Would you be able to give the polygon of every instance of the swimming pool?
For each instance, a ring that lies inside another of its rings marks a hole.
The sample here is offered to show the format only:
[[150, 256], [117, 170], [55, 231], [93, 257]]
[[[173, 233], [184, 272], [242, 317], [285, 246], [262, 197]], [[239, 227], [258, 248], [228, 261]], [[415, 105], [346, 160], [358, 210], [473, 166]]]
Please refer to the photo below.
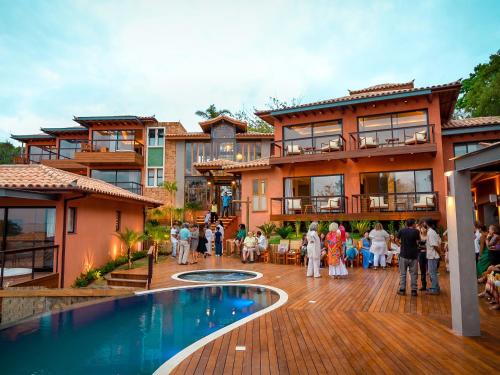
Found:
[[206, 270], [197, 270], [178, 273], [172, 275], [172, 278], [177, 280], [189, 282], [218, 283], [248, 281], [257, 279], [263, 276], [262, 273], [252, 271], [229, 269], [210, 269]]
[[151, 374], [160, 367], [161, 373], [166, 373], [191, 353], [208, 342], [230, 330], [285, 303], [287, 298], [285, 293], [275, 288], [256, 285], [232, 284], [218, 284], [166, 289], [152, 292], [143, 292], [131, 297], [121, 298], [43, 316], [0, 330], [0, 348], [2, 373], [9, 374]]

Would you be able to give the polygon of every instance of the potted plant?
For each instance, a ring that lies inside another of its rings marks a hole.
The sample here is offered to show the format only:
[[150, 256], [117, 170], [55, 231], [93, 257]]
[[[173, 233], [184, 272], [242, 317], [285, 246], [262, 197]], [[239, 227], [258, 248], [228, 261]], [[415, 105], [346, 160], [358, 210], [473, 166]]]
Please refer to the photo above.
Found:
[[257, 227], [257, 228], [261, 230], [265, 237], [269, 239], [271, 235], [275, 232], [276, 228], [276, 224], [272, 223], [266, 223], [262, 225]]

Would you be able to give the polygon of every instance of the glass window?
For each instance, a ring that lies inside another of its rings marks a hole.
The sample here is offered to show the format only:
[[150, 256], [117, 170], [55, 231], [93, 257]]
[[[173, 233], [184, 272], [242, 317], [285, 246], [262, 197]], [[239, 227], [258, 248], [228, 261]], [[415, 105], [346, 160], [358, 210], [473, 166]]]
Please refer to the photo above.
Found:
[[481, 147], [480, 143], [493, 143], [498, 141], [496, 140], [492, 140], [490, 141], [472, 142], [464, 143], [460, 143], [454, 144], [454, 155], [455, 157], [479, 150]]
[[59, 158], [73, 158], [75, 153], [81, 149], [81, 144], [87, 141], [83, 140], [74, 140], [62, 139], [59, 143]]
[[392, 125], [396, 127], [405, 127], [422, 125], [426, 125], [428, 123], [427, 116], [427, 111], [416, 111], [397, 113], [393, 115]]
[[214, 141], [213, 144], [214, 144], [215, 154], [215, 159], [221, 159], [234, 160], [234, 142], [230, 141], [231, 142]]
[[329, 176], [317, 176], [311, 178], [312, 182], [312, 190], [311, 195], [316, 196], [330, 196], [343, 195], [343, 175], [333, 175]]
[[153, 147], [159, 147], [164, 145], [164, 129], [162, 128], [149, 128], [148, 133], [148, 146]]
[[7, 250], [12, 249], [50, 245], [54, 244], [55, 230], [55, 208], [7, 208], [7, 237], [6, 235]]
[[235, 127], [232, 125], [222, 123], [211, 128], [211, 134], [212, 138], [235, 138]]
[[432, 170], [411, 170], [409, 171], [386, 172], [372, 173], [364, 173], [360, 174], [361, 190], [361, 194], [394, 193], [432, 192]]
[[391, 114], [387, 115], [383, 115], [364, 117], [360, 117], [358, 120], [359, 127], [359, 131], [372, 131], [386, 129], [391, 128]]
[[157, 186], [159, 186], [163, 184], [163, 168], [158, 168], [157, 171], [157, 182], [156, 180]]
[[148, 171], [148, 181], [147, 185], [150, 187], [156, 186], [155, 185], [155, 169], [153, 168], [149, 168]]
[[308, 125], [304, 125], [290, 126], [283, 127], [284, 140], [288, 140], [304, 138], [313, 136], [312, 135], [312, 127], [309, 123]]
[[43, 160], [48, 160], [57, 159], [57, 155], [56, 148], [55, 146], [30, 146], [29, 149], [29, 158], [30, 162], [36, 163], [40, 163], [42, 159]]
[[119, 187], [137, 194], [142, 194], [142, 186], [141, 182], [142, 178], [141, 170], [91, 170], [91, 177], [105, 181]]
[[200, 203], [204, 208], [209, 201], [209, 191], [207, 181], [204, 177], [186, 177], [185, 182], [185, 191], [184, 189], [185, 197], [185, 202], [196, 202]]
[[431, 192], [433, 191], [432, 184], [432, 171], [430, 170], [417, 170], [419, 171], [415, 171], [415, 191], [418, 192]]
[[302, 196], [306, 197], [310, 196], [311, 190], [311, 182], [310, 177], [298, 177], [294, 178], [285, 178], [285, 197], [295, 197]]
[[254, 179], [253, 182], [253, 188], [252, 207], [253, 211], [267, 211], [266, 185], [267, 181], [263, 179]]
[[395, 179], [395, 191], [399, 193], [414, 192], [415, 190], [415, 175], [413, 171], [405, 171], [401, 172], [396, 172], [394, 173]]
[[106, 130], [102, 130], [100, 131], [93, 131], [92, 135], [93, 137], [93, 147], [98, 151], [104, 150], [113, 152], [114, 151], [134, 151], [135, 140], [136, 136], [136, 130], [118, 130], [114, 131]]
[[68, 207], [67, 216], [67, 233], [75, 233], [76, 231], [76, 214], [77, 210], [76, 207]]

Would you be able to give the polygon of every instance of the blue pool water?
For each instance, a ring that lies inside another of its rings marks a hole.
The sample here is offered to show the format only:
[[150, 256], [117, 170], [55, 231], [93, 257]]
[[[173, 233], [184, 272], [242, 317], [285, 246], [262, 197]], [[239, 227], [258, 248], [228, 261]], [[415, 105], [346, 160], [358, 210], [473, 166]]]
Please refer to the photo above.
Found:
[[44, 316], [0, 330], [0, 374], [151, 374], [167, 360], [194, 342], [211, 333], [271, 305], [279, 299], [278, 293], [265, 288], [249, 286], [228, 285], [218, 286], [209, 286], [172, 290], [117, 299]]
[[212, 270], [208, 271], [192, 271], [179, 275], [178, 278], [184, 280], [190, 281], [209, 282], [227, 282], [242, 281], [255, 278], [256, 274], [252, 272], [239, 271], [225, 270]]

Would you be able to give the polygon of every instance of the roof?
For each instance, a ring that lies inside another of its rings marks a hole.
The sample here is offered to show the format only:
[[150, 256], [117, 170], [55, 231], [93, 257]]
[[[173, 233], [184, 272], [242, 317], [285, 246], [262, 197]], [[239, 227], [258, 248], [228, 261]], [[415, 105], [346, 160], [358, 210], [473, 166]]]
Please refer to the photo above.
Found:
[[180, 134], [174, 133], [168, 133], [166, 134], [166, 138], [167, 140], [176, 139], [180, 140], [187, 139], [205, 139], [209, 140], [211, 138], [209, 134], [201, 132], [188, 132], [184, 133], [178, 133]]
[[19, 141], [36, 140], [51, 140], [55, 139], [55, 137], [51, 135], [47, 134], [41, 134], [21, 135], [17, 135], [11, 134], [11, 138]]
[[256, 111], [255, 114], [267, 122], [272, 124], [274, 121], [272, 117], [286, 114], [297, 113], [314, 110], [320, 110], [325, 108], [342, 107], [370, 102], [403, 98], [422, 95], [427, 95], [436, 92], [453, 90], [453, 98], [446, 103], [446, 108], [441, 112], [449, 117], [453, 110], [453, 106], [458, 96], [461, 85], [460, 81], [455, 81], [450, 83], [417, 88], [413, 87], [413, 81], [405, 83], [397, 84], [385, 84], [372, 86], [364, 89], [352, 91], [351, 95], [320, 101], [288, 107], [277, 109]]
[[65, 171], [39, 164], [33, 164], [31, 165], [0, 165], [0, 188], [35, 191], [71, 191], [93, 193], [105, 195], [117, 198], [127, 199], [153, 205], [160, 205], [164, 203], [157, 200], [133, 193], [121, 188], [103, 181]]
[[41, 128], [42, 131], [47, 134], [55, 135], [65, 133], [87, 133], [88, 131], [89, 130], [85, 127], [81, 126], [76, 126], [72, 127], [54, 128]]
[[[210, 140], [211, 138], [210, 134], [201, 132], [188, 132], [184, 133], [166, 133], [166, 139], [169, 140], [175, 139], [176, 140], [187, 140], [191, 139], [204, 140]], [[267, 133], [247, 131], [248, 132], [236, 134], [236, 139], [274, 139], [274, 133]]]
[[223, 169], [224, 166], [230, 166], [228, 165], [239, 164], [236, 162], [231, 160], [223, 159], [217, 159], [209, 161], [193, 163], [193, 167], [197, 169], [207, 170], [210, 169]]
[[460, 171], [470, 170], [476, 172], [492, 172], [496, 174], [500, 173], [500, 161], [498, 156], [500, 149], [500, 141], [493, 143], [485, 143], [485, 146], [477, 150], [451, 159], [454, 160], [455, 166], [455, 170]]
[[493, 125], [500, 124], [500, 116], [487, 116], [485, 117], [477, 117], [461, 119], [453, 119], [444, 124], [443, 124], [442, 128], [445, 129], [472, 127], [480, 126]]
[[223, 170], [231, 172], [234, 171], [238, 171], [248, 169], [262, 169], [266, 168], [270, 166], [268, 157], [264, 158], [258, 159], [252, 161], [244, 162], [234, 162], [233, 164], [229, 164], [222, 167]]
[[262, 132], [246, 131], [248, 132], [236, 134], [236, 138], [239, 139], [249, 138], [256, 139], [254, 138], [262, 139], [260, 138], [270, 139], [274, 139], [274, 133], [266, 133]]
[[78, 117], [74, 116], [73, 120], [83, 126], [87, 127], [91, 125], [102, 125], [111, 123], [118, 124], [122, 125], [131, 124], [145, 125], [149, 123], [159, 123], [154, 116], [148, 116], [144, 117], [128, 115], [121, 115], [117, 116], [98, 116]]
[[223, 121], [226, 121], [236, 126], [236, 129], [240, 131], [241, 132], [245, 132], [247, 128], [247, 123], [236, 119], [226, 115], [220, 115], [216, 117], [208, 120], [199, 122], [200, 127], [202, 128], [204, 132], [205, 132], [209, 131], [212, 125]]
[[408, 89], [413, 89], [414, 87], [414, 80], [411, 81], [403, 83], [389, 83], [379, 84], [362, 89], [354, 90], [348, 90], [349, 94], [351, 95], [370, 92], [385, 91], [391, 90]]

